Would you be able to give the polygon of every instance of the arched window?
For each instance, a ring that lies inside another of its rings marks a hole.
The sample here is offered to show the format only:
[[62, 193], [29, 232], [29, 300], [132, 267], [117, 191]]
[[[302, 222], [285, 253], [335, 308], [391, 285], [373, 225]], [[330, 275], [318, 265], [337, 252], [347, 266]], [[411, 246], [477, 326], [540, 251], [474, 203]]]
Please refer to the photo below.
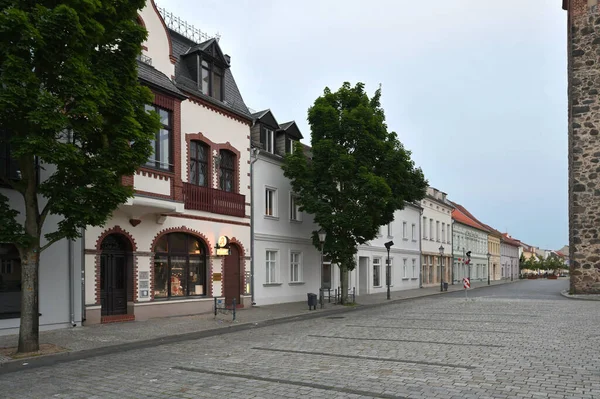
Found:
[[208, 145], [199, 141], [192, 141], [190, 144], [189, 182], [201, 186], [209, 186], [209, 165], [208, 161], [210, 152]]
[[220, 165], [220, 189], [224, 191], [231, 192], [235, 192], [235, 162], [236, 158], [235, 154], [228, 150], [220, 150], [220, 158], [221, 156]]
[[184, 233], [169, 233], [160, 238], [153, 249], [155, 253], [154, 264], [154, 298], [167, 298], [191, 296], [201, 296], [207, 294], [206, 278], [207, 274], [206, 261], [207, 248], [203, 241], [191, 235]]
[[0, 244], [0, 319], [11, 318], [20, 318], [21, 291], [21, 265], [19, 253], [14, 245], [10, 244]]

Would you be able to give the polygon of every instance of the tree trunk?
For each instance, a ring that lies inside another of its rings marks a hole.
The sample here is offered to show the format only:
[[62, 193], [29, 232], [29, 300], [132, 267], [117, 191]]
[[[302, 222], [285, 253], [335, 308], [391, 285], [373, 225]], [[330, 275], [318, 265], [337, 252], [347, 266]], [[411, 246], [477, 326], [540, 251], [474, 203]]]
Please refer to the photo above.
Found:
[[21, 311], [18, 349], [18, 353], [34, 352], [39, 350], [39, 303], [38, 298], [39, 258], [39, 248], [35, 247], [26, 250], [21, 257]]
[[345, 265], [339, 265], [340, 273], [341, 295], [340, 293], [341, 301], [342, 306], [348, 302], [348, 270], [346, 266]]

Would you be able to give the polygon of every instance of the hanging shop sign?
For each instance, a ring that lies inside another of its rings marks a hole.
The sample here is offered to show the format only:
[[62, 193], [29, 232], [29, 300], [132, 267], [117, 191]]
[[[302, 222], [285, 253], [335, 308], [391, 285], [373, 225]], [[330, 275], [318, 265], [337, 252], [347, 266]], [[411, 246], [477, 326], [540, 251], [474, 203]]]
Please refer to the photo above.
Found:
[[220, 236], [217, 243], [216, 250], [216, 255], [219, 256], [225, 256], [230, 255], [229, 237], [225, 236]]

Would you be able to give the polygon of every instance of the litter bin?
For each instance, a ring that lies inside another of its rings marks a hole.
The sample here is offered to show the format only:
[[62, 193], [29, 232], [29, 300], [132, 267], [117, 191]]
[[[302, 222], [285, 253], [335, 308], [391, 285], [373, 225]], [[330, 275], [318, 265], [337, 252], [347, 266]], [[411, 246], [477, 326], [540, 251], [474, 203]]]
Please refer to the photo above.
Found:
[[[307, 294], [308, 298], [308, 302], [309, 310], [316, 310], [317, 304], [317, 295], [313, 293], [309, 293]], [[315, 309], [311, 309], [311, 307], [313, 308]]]
[[448, 289], [448, 282], [444, 282], [443, 285], [444, 291], [447, 291]]

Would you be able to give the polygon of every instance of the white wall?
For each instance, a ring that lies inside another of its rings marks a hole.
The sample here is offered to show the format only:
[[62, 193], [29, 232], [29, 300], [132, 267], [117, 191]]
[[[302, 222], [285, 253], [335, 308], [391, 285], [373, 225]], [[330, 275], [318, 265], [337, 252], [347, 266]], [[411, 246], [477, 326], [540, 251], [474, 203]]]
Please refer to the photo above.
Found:
[[[519, 272], [519, 247], [513, 246], [503, 242], [501, 244], [501, 263], [504, 272], [502, 278], [511, 278], [511, 269], [512, 271], [513, 279], [518, 278]], [[512, 270], [511, 267], [511, 260], [512, 262]]]
[[[470, 272], [471, 281], [482, 281], [487, 278], [488, 268], [488, 263], [487, 254], [488, 244], [487, 233], [455, 221], [453, 226], [454, 238], [454, 265], [455, 269], [454, 274], [455, 281], [461, 281], [463, 277], [468, 277]], [[467, 251], [471, 251], [471, 260], [470, 271], [468, 265], [464, 265], [462, 260], [458, 263], [457, 258], [464, 259], [464, 255]]]
[[[451, 253], [452, 231], [452, 208], [440, 201], [436, 201], [430, 197], [434, 194], [430, 187], [427, 194], [431, 195], [420, 201], [423, 208], [423, 214], [421, 220], [422, 254], [439, 255], [439, 247], [444, 246], [446, 255]], [[431, 221], [433, 221], [433, 237], [431, 233]], [[442, 234], [442, 226], [444, 226], [444, 234]], [[438, 232], [438, 223], [439, 225], [439, 235]]]
[[170, 39], [164, 26], [160, 15], [156, 9], [153, 0], [146, 0], [146, 6], [141, 10], [140, 15], [148, 32], [148, 39], [142, 44], [149, 50], [143, 50], [143, 54], [152, 59], [152, 66], [163, 73], [168, 77], [174, 76], [174, 65], [170, 60]]

